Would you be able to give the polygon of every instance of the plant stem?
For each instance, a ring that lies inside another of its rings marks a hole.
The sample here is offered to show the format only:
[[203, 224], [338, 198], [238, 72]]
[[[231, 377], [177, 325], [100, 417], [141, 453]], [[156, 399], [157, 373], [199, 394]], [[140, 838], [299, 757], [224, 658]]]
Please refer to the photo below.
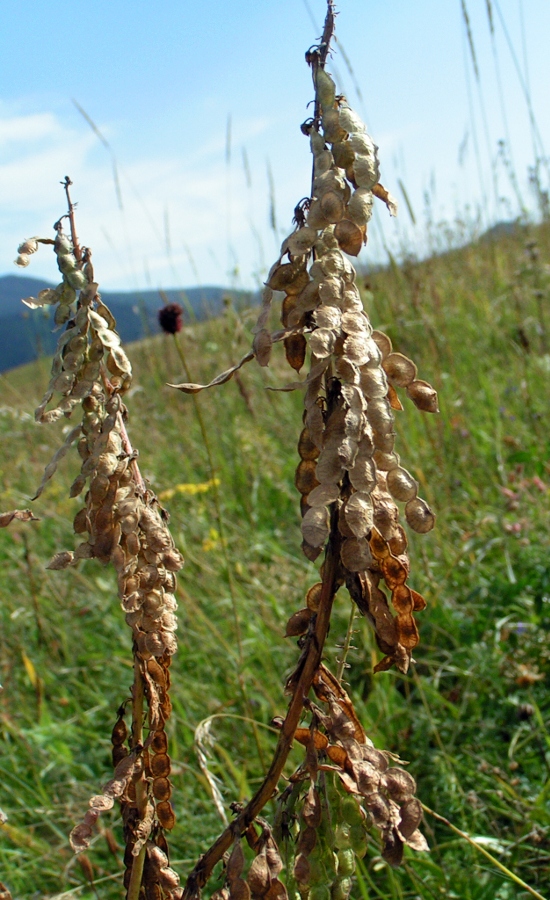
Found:
[[449, 820], [432, 810], [424, 804], [422, 804], [423, 810], [444, 824], [488, 859], [501, 871], [509, 878], [528, 892], [538, 900], [548, 900], [546, 898], [516, 875], [467, 834], [452, 824]]
[[194, 899], [206, 883], [215, 865], [229, 848], [235, 836], [243, 833], [274, 794], [292, 745], [293, 738], [304, 708], [304, 702], [310, 690], [314, 676], [320, 664], [328, 631], [334, 598], [339, 585], [340, 555], [341, 538], [337, 525], [337, 511], [333, 510], [330, 533], [325, 556], [321, 596], [314, 631], [310, 634], [300, 664], [300, 673], [281, 731], [277, 746], [269, 769], [259, 789], [244, 809], [201, 858], [188, 878], [182, 900]]
[[82, 262], [82, 252], [77, 235], [76, 230], [75, 216], [74, 215], [75, 205], [73, 204], [70, 196], [69, 187], [73, 184], [69, 176], [65, 176], [65, 180], [62, 183], [65, 189], [68, 205], [68, 214], [70, 223], [71, 237], [74, 255], [78, 262]]
[[356, 613], [356, 607], [352, 600], [350, 615], [345, 640], [342, 649], [342, 654], [338, 661], [338, 667], [336, 676], [338, 681], [342, 680], [343, 675], [346, 664], [346, 659], [350, 649], [353, 635], [353, 626]]
[[[140, 666], [140, 661], [135, 653], [134, 658], [134, 680], [132, 700], [132, 748], [143, 743], [143, 718], [144, 696], [144, 682]], [[133, 861], [130, 881], [127, 894], [127, 900], [138, 900], [141, 887], [145, 857], [146, 846], [145, 843]], [[144, 817], [147, 804], [147, 787], [142, 769], [135, 784], [136, 790], [136, 800], [140, 818]]]
[[[206, 452], [218, 529], [231, 601], [238, 653], [238, 668], [237, 675], [247, 714], [251, 721], [260, 764], [264, 767], [265, 763], [263, 756], [257, 727], [253, 716], [243, 673], [244, 667], [244, 658], [241, 629], [236, 594], [222, 516], [220, 496], [218, 488], [218, 481], [208, 433], [198, 398], [193, 393], [192, 398], [204, 448]], [[188, 381], [192, 383], [192, 377], [182, 345], [176, 333], [173, 337], [177, 353], [184, 369]]]

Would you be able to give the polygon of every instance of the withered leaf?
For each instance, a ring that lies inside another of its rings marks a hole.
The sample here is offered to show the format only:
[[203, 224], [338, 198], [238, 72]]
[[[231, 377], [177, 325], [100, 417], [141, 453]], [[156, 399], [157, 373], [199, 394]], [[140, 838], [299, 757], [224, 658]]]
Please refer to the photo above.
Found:
[[185, 393], [194, 394], [206, 389], [222, 384], [230, 380], [236, 372], [246, 363], [255, 358], [255, 353], [251, 351], [243, 356], [239, 363], [226, 370], [219, 375], [207, 384], [197, 384], [189, 383], [175, 384], [169, 383], [168, 386], [179, 390]]
[[382, 184], [378, 183], [372, 186], [372, 193], [379, 199], [385, 203], [391, 216], [397, 216], [398, 207], [395, 198], [384, 188]]
[[39, 521], [38, 517], [35, 516], [30, 509], [20, 510], [18, 509], [3, 513], [0, 513], [0, 528], [9, 526], [13, 520], [22, 521]]

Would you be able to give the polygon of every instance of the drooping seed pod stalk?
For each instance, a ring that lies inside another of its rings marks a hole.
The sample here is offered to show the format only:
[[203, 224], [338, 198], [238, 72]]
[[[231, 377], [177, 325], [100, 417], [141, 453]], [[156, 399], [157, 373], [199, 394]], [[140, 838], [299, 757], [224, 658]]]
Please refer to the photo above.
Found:
[[[31, 309], [47, 305], [55, 306], [54, 323], [64, 327], [53, 360], [50, 383], [35, 415], [38, 422], [45, 424], [82, 415], [46, 468], [35, 500], [55, 473], [59, 461], [76, 441], [82, 466], [70, 490], [71, 498], [84, 494], [84, 504], [74, 517], [74, 532], [81, 540], [74, 551], [58, 551], [47, 568], [58, 570], [77, 565], [80, 559], [96, 559], [115, 568], [122, 611], [132, 632], [134, 675], [130, 696], [121, 707], [112, 734], [114, 774], [101, 793], [90, 799], [88, 812], [71, 833], [70, 842], [76, 853], [89, 847], [94, 825], [101, 813], [120, 801], [126, 846], [124, 883], [129, 900], [137, 900], [143, 886], [149, 896], [176, 897], [179, 878], [169, 867], [164, 832], [172, 829], [175, 820], [171, 804], [170, 765], [165, 727], [171, 713], [169, 663], [176, 650], [176, 573], [184, 562], [169, 531], [167, 515], [142, 478], [127, 430], [128, 413], [123, 398], [131, 383], [131, 366], [117, 335], [115, 319], [101, 299], [94, 275], [90, 250], [79, 246], [74, 224], [74, 210], [69, 193], [70, 179], [64, 181], [70, 213], [56, 224], [56, 239], [35, 239], [20, 246], [20, 254], [29, 243], [52, 243], [62, 277], [60, 284], [24, 301]], [[126, 705], [131, 707], [131, 726], [129, 731], [124, 720]], [[63, 219], [70, 218], [71, 235], [63, 233]]]
[[[373, 626], [382, 657], [374, 671], [395, 667], [406, 673], [419, 638], [414, 613], [426, 607], [423, 598], [410, 587], [406, 532], [400, 522], [400, 504], [404, 504], [405, 521], [415, 532], [426, 533], [434, 526], [434, 514], [419, 495], [417, 482], [402, 464], [395, 446], [394, 412], [401, 409], [398, 388], [422, 411], [437, 412], [437, 395], [428, 383], [418, 379], [415, 363], [394, 349], [388, 336], [374, 329], [363, 306], [351, 257], [357, 256], [367, 239], [367, 226], [377, 197], [396, 215], [396, 203], [380, 182], [378, 150], [361, 119], [338, 92], [325, 66], [334, 28], [334, 3], [329, 0], [322, 41], [305, 55], [312, 70], [315, 95], [314, 116], [301, 127], [309, 138], [313, 161], [312, 194], [295, 208], [295, 228], [285, 241], [266, 281], [252, 348], [239, 364], [206, 384], [173, 384], [185, 394], [222, 384], [253, 357], [262, 366], [269, 365], [273, 344], [282, 340], [290, 367], [306, 376], [279, 389], [304, 391], [303, 426], [298, 443], [299, 459], [295, 482], [301, 498], [303, 552], [312, 562], [324, 553], [319, 582], [309, 589], [304, 607], [290, 617], [285, 634], [299, 638], [300, 658], [285, 687], [291, 698], [286, 716], [276, 721], [281, 731], [271, 767], [257, 793], [196, 865], [187, 882], [184, 897], [197, 897], [216, 863], [239, 835], [244, 834], [276, 789], [293, 740], [303, 743], [307, 758], [291, 778], [292, 789], [281, 794], [278, 817], [284, 822], [299, 821], [299, 832], [290, 834], [286, 852], [294, 862], [286, 874], [287, 888], [313, 900], [322, 897], [345, 900], [351, 889], [354, 858], [365, 853], [368, 829], [376, 828], [381, 835], [383, 856], [393, 865], [400, 864], [405, 843], [417, 850], [428, 849], [420, 830], [421, 804], [415, 797], [416, 783], [391, 754], [373, 747], [340, 681], [321, 663], [334, 600], [339, 587], [345, 583], [355, 604]], [[276, 293], [280, 295], [282, 331], [270, 333], [269, 322]], [[299, 726], [306, 713], [310, 724]]]

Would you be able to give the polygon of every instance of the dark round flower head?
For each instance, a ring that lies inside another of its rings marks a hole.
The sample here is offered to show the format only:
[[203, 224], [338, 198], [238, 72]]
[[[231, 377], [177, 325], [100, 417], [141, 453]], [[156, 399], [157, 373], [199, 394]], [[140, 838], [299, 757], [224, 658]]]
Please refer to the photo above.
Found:
[[170, 303], [158, 310], [158, 318], [159, 324], [163, 331], [168, 334], [175, 334], [181, 330], [183, 323], [182, 319], [183, 309], [178, 303]]

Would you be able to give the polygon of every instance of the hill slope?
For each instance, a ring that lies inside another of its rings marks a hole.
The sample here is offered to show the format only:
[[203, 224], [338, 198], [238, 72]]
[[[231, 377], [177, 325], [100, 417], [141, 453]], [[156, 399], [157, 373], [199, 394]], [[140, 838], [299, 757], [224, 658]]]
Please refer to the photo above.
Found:
[[[48, 309], [32, 314], [21, 302], [22, 298], [36, 296], [39, 291], [52, 285], [41, 280], [24, 276], [0, 276], [0, 372], [33, 360], [42, 355], [51, 354], [55, 348], [58, 336], [53, 331], [53, 322], [48, 318]], [[247, 292], [227, 290], [219, 287], [206, 286], [199, 288], [167, 290], [161, 297], [158, 291], [128, 292], [101, 292], [103, 298], [114, 314], [122, 340], [129, 343], [145, 336], [158, 333], [157, 312], [164, 301], [180, 303], [185, 309], [187, 321], [201, 321], [209, 316], [216, 315], [222, 310], [224, 297], [231, 297], [235, 305], [250, 304], [252, 296]]]

